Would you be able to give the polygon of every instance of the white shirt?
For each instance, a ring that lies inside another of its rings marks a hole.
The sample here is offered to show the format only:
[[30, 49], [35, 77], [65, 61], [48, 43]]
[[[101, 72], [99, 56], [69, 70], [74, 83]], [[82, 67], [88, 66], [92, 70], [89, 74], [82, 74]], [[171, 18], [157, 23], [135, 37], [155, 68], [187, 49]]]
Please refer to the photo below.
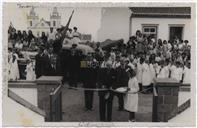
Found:
[[20, 49], [24, 48], [23, 47], [23, 44], [22, 43], [18, 44], [20, 43], [16, 43], [15, 46], [15, 48]]
[[56, 32], [54, 31], [51, 33], [49, 33], [48, 40], [52, 40], [50, 39], [55, 40], [55, 38]]
[[152, 80], [152, 78], [150, 74], [151, 74], [150, 71], [149, 65], [147, 63], [143, 63], [142, 66], [142, 85], [145, 86], [149, 86], [151, 84]]
[[73, 33], [70, 33], [69, 30], [66, 34], [66, 36], [70, 38], [70, 39], [73, 38]]
[[167, 45], [169, 51], [170, 49], [171, 51], [172, 46], [169, 42]]
[[190, 71], [190, 69], [189, 68], [185, 66], [183, 72], [184, 75], [183, 79], [183, 83], [188, 83], [186, 84], [190, 83], [189, 84], [191, 83], [190, 76], [191, 78], [190, 74], [191, 76]]
[[179, 67], [178, 69], [177, 67], [173, 65], [172, 67], [171, 65], [171, 78], [172, 78], [178, 81], [179, 83], [181, 81], [183, 72], [183, 69]]
[[157, 77], [160, 78], [168, 78], [169, 76], [169, 67], [168, 66], [164, 66], [161, 70]]
[[101, 68], [106, 68], [107, 66], [107, 61], [103, 61], [101, 65]]
[[116, 69], [116, 68], [120, 66], [120, 62], [116, 61], [114, 61], [112, 65], [112, 68]]

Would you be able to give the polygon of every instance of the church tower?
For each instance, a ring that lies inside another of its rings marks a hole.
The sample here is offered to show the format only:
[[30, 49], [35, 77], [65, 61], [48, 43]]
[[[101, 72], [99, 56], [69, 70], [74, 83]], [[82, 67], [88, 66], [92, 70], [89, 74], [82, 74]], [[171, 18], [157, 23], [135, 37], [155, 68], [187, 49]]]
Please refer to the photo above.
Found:
[[61, 25], [61, 17], [58, 12], [57, 9], [57, 7], [54, 7], [53, 10], [52, 14], [50, 16], [50, 27], [54, 28], [55, 29], [59, 28]]
[[34, 24], [37, 24], [39, 20], [38, 14], [37, 16], [34, 10], [34, 7], [32, 7], [30, 11], [29, 15], [27, 15], [28, 28], [30, 29], [36, 25]]

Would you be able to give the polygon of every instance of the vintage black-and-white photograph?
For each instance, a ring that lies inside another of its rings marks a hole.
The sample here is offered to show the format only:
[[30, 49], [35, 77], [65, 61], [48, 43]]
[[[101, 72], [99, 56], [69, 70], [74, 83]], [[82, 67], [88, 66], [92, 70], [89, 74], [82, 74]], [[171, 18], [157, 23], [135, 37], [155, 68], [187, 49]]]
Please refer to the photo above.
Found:
[[130, 124], [135, 123], [152, 123], [156, 122], [189, 124], [192, 125], [194, 122], [193, 109], [191, 101], [192, 95], [192, 86], [196, 85], [191, 81], [195, 72], [192, 62], [192, 56], [191, 49], [195, 46], [194, 37], [195, 29], [194, 25], [195, 6], [191, 4], [170, 3], [166, 4], [137, 4], [133, 3], [126, 6], [75, 6], [64, 3], [3, 3], [3, 24], [4, 64], [6, 72], [7, 89], [6, 98], [3, 98], [3, 124], [6, 126], [32, 126], [43, 123], [72, 122], [122, 122]]

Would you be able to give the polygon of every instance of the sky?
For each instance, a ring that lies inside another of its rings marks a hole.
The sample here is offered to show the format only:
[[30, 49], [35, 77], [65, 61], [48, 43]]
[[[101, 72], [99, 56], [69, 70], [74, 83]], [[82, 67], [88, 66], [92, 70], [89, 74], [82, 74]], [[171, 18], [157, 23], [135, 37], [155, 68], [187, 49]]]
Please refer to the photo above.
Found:
[[[50, 20], [50, 15], [52, 12], [54, 7], [56, 6], [61, 16], [61, 24], [65, 26], [71, 14], [72, 10], [74, 10], [75, 11], [71, 21], [70, 26], [72, 29], [74, 26], [78, 27], [78, 31], [81, 33], [86, 34], [90, 34], [92, 35], [92, 39], [93, 41], [97, 41], [97, 31], [99, 30], [101, 22], [100, 23], [101, 17], [101, 8], [99, 7], [90, 7], [86, 8], [86, 7], [81, 8], [77, 7], [69, 7], [53, 5], [44, 5], [46, 4], [39, 5], [35, 5], [34, 3], [35, 7], [35, 11], [37, 15], [38, 13], [39, 19], [43, 18], [48, 21]], [[3, 9], [4, 15], [3, 13], [4, 18], [3, 19], [3, 23], [5, 27], [5, 29], [9, 27], [10, 22], [12, 22], [13, 26], [17, 29], [22, 30], [26, 30], [27, 28], [27, 20], [26, 18], [29, 13], [30, 9], [31, 9], [30, 4], [8, 4], [10, 5], [5, 5]]]

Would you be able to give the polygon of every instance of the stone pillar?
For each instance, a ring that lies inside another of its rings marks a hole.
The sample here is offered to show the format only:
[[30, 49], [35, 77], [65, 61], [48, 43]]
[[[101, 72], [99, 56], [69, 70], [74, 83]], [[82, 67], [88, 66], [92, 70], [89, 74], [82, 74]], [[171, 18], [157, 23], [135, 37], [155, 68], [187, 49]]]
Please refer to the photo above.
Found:
[[63, 77], [61, 76], [42, 76], [36, 80], [37, 86], [38, 107], [46, 112], [46, 116], [45, 121], [49, 121], [50, 117], [50, 93], [54, 91], [62, 82]]
[[162, 122], [166, 122], [173, 116], [177, 114], [178, 108], [178, 100], [179, 86], [180, 84], [175, 80], [171, 79], [167, 78], [169, 79], [156, 79], [156, 87], [158, 96], [157, 107], [157, 121]]

